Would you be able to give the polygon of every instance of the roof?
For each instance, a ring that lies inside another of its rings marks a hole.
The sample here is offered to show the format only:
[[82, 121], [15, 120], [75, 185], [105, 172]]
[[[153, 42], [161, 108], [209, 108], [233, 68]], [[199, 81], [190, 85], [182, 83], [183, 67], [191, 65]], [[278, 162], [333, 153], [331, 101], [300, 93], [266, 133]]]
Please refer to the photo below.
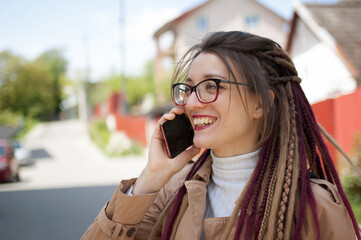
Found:
[[[355, 78], [360, 78], [361, 72], [361, 26], [360, 28], [361, 20], [361, 0], [345, 0], [334, 4], [306, 4], [304, 5], [311, 14], [313, 19], [318, 25], [326, 30], [335, 42], [335, 46], [341, 58], [345, 61], [348, 68]], [[289, 44], [292, 40], [292, 35], [290, 37]], [[292, 24], [292, 28], [294, 28], [296, 24]], [[297, 19], [296, 14], [294, 19]], [[293, 29], [291, 29], [291, 35]]]
[[[163, 33], [171, 29], [174, 24], [177, 24], [181, 22], [193, 13], [197, 11], [205, 6], [215, 0], [209, 0], [205, 2], [196, 7], [189, 10], [172, 20], [166, 23], [156, 31], [153, 35], [154, 38], [156, 38], [160, 36]], [[256, 0], [250, 0], [257, 4], [264, 9], [269, 11], [269, 12], [285, 21], [287, 21], [287, 19], [283, 18], [283, 17], [265, 6], [261, 3]]]

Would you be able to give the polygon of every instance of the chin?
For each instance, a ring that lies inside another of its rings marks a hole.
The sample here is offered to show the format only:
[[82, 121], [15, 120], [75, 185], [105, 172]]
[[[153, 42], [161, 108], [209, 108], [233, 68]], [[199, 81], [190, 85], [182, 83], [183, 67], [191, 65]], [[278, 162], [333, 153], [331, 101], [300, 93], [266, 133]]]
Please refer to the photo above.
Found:
[[200, 138], [194, 137], [193, 142], [194, 145], [200, 148], [203, 148], [210, 149], [212, 144], [211, 145], [211, 141], [209, 137], [207, 137], [207, 139]]

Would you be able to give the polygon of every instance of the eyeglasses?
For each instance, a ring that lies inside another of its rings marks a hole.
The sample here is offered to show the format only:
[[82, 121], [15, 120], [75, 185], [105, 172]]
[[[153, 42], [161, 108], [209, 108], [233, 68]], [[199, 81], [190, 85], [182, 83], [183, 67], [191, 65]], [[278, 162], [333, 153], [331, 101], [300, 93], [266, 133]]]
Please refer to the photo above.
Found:
[[194, 90], [198, 99], [202, 103], [210, 103], [216, 101], [218, 97], [219, 91], [220, 83], [226, 83], [239, 85], [246, 86], [251, 86], [249, 84], [245, 83], [231, 81], [219, 79], [206, 79], [193, 86], [183, 83], [177, 83], [172, 85], [173, 93], [173, 100], [176, 105], [181, 106], [186, 105], [188, 99]]

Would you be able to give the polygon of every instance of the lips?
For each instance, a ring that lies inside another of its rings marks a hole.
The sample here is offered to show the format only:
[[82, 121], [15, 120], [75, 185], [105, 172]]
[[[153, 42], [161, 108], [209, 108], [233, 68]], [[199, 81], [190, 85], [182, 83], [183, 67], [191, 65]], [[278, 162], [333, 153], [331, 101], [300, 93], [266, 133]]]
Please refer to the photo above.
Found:
[[217, 119], [217, 118], [211, 116], [207, 116], [193, 115], [192, 118], [193, 116], [194, 129], [197, 130], [203, 129], [208, 127], [212, 125]]

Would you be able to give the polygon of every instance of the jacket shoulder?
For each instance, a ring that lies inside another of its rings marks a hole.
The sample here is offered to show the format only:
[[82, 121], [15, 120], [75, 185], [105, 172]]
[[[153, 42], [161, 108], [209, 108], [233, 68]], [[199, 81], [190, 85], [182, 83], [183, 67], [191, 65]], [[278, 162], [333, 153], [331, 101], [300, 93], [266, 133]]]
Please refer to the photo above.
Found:
[[[352, 223], [350, 217], [346, 208], [343, 202], [336, 186], [329, 182], [325, 180], [321, 179], [311, 179], [311, 187], [317, 206], [317, 215], [319, 223], [321, 236], [322, 239], [355, 239], [355, 235]], [[307, 218], [310, 222], [313, 215], [309, 206], [306, 212], [308, 216]], [[313, 231], [316, 235], [315, 227], [311, 227]]]

